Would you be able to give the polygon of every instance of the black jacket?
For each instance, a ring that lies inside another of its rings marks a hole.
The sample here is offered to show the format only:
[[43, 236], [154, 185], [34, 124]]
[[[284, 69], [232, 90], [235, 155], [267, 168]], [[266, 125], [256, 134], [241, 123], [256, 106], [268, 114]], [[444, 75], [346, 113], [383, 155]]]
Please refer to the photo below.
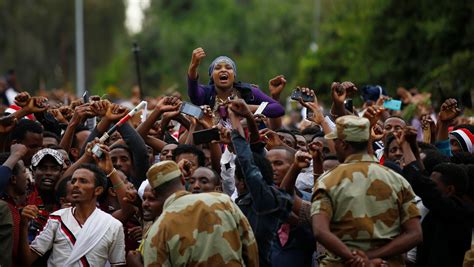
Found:
[[451, 266], [462, 266], [465, 252], [470, 249], [472, 228], [474, 225], [474, 207], [470, 204], [456, 196], [445, 197], [437, 188], [436, 185], [430, 178], [423, 176], [415, 164], [413, 163], [404, 168], [403, 172], [404, 176], [412, 186], [414, 191], [422, 200], [424, 205], [430, 210], [422, 222], [423, 238], [423, 243], [417, 247], [417, 262], [416, 266], [444, 267]]

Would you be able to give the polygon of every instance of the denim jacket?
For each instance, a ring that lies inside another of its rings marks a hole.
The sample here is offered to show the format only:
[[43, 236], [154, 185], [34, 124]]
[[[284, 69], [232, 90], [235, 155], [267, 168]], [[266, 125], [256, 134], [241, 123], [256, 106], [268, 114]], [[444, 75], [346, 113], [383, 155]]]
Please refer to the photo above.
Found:
[[245, 215], [250, 223], [255, 235], [258, 245], [260, 261], [260, 266], [270, 266], [270, 260], [269, 258], [271, 246], [280, 224], [287, 219], [291, 211], [292, 205], [292, 197], [284, 191], [278, 189], [273, 185], [268, 185], [263, 178], [259, 168], [256, 166], [252, 156], [252, 152], [248, 143], [235, 129], [232, 133], [232, 141], [244, 176], [245, 182], [248, 192], [235, 200], [237, 204]]

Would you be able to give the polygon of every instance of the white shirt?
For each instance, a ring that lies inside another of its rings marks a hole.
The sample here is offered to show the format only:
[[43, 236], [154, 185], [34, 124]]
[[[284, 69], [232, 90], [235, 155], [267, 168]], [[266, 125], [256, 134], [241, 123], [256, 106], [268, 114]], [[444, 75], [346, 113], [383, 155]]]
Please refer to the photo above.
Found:
[[[69, 257], [77, 237], [80, 234], [88, 234], [86, 233], [81, 233], [82, 227], [73, 215], [74, 208], [66, 208], [57, 211], [51, 214], [43, 230], [31, 243], [30, 248], [39, 255], [43, 256], [46, 252], [52, 248], [52, 252], [48, 260], [48, 266], [63, 266]], [[108, 260], [111, 265], [116, 265], [125, 264], [125, 244], [123, 226], [118, 220], [109, 215], [113, 222], [107, 231], [96, 246], [80, 260], [80, 263], [73, 266], [104, 266]]]

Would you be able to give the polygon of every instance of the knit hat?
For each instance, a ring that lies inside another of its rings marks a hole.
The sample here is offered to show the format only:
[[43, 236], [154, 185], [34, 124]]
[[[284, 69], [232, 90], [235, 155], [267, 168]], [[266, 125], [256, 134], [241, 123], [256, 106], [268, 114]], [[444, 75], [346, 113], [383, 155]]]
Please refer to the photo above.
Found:
[[161, 162], [157, 163], [150, 167], [146, 175], [151, 187], [154, 189], [165, 183], [177, 178], [182, 175], [178, 165], [174, 161], [166, 160]]
[[234, 76], [237, 77], [237, 68], [235, 63], [233, 60], [226, 56], [220, 56], [213, 60], [209, 67], [208, 73], [212, 81], [212, 73], [214, 70], [216, 64], [221, 63], [226, 63], [232, 65], [233, 71], [234, 69]]
[[450, 131], [450, 135], [454, 137], [459, 143], [461, 146], [463, 151], [466, 152], [473, 153], [474, 151], [474, 134], [469, 131], [468, 129], [464, 128], [460, 128], [456, 130], [451, 132]]
[[352, 115], [346, 115], [336, 119], [336, 128], [330, 133], [325, 135], [325, 139], [340, 139], [346, 141], [359, 142], [368, 141], [370, 134], [370, 124], [368, 118], [360, 117]]

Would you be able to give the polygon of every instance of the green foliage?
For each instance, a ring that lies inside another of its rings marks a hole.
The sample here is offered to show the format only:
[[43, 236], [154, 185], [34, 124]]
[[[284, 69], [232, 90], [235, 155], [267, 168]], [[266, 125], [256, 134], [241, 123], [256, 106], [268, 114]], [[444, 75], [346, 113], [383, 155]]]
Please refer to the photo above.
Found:
[[[21, 86], [24, 90], [34, 91], [39, 88], [40, 83], [44, 83], [46, 88], [67, 87], [75, 83], [75, 24], [74, 1], [54, 0], [31, 1], [23, 0], [16, 1], [6, 0], [0, 0], [0, 71], [4, 72], [11, 68], [15, 69]], [[108, 1], [84, 0], [84, 33], [85, 41], [86, 85], [90, 86], [94, 78], [94, 72], [111, 60], [119, 44], [118, 40], [125, 34], [124, 24], [125, 8], [123, 1]]]
[[208, 83], [208, 66], [214, 58], [220, 55], [228, 55], [236, 61], [238, 70], [238, 79], [260, 85], [262, 89], [266, 90], [269, 79], [279, 74], [283, 74], [289, 77], [295, 77], [299, 58], [309, 45], [311, 34], [311, 22], [312, 3], [304, 0], [286, 1], [277, 0], [251, 1], [234, 1], [228, 0], [212, 2], [201, 0], [189, 1], [183, 0], [165, 1], [153, 1], [147, 15], [144, 30], [138, 37], [143, 53], [144, 82], [146, 87], [156, 91], [178, 84], [180, 91], [186, 92], [186, 74], [192, 51], [197, 47], [203, 47], [208, 54], [199, 70], [202, 83]]
[[[175, 88], [186, 93], [186, 73], [193, 49], [203, 47], [207, 54], [199, 70], [201, 83], [208, 83], [207, 69], [212, 60], [219, 55], [228, 55], [237, 62], [238, 80], [257, 84], [266, 92], [268, 79], [283, 73], [289, 82], [283, 95], [287, 95], [295, 85], [302, 85], [316, 89], [320, 98], [328, 99], [329, 86], [334, 81], [351, 80], [359, 86], [366, 84], [380, 84], [393, 94], [398, 86], [417, 87], [423, 91], [432, 91], [436, 103], [449, 96], [464, 100], [469, 99], [474, 83], [474, 1], [388, 0], [222, 0], [218, 1], [196, 0], [154, 0], [146, 13], [143, 31], [135, 36], [126, 36], [124, 28], [124, 5], [122, 1], [85, 0], [85, 22], [87, 83], [97, 94], [114, 85], [124, 93], [136, 83], [135, 64], [131, 50], [131, 41], [136, 40], [140, 46], [141, 69], [145, 92], [151, 96]], [[24, 88], [36, 88], [40, 81], [45, 81], [47, 88], [74, 84], [75, 66], [73, 1], [53, 0], [31, 1], [18, 1], [0, 0], [0, 71], [14, 66]], [[320, 24], [316, 19], [316, 6], [320, 6]]]
[[474, 86], [473, 66], [474, 24], [474, 1], [452, 1], [444, 0], [435, 2], [427, 0], [414, 1], [406, 0], [398, 1], [390, 0], [378, 1], [359, 1], [333, 1], [333, 6], [326, 6], [326, 11], [332, 13], [325, 18], [321, 28], [320, 49], [315, 53], [306, 55], [300, 62], [299, 79], [305, 82], [314, 82], [326, 88], [332, 81], [350, 80], [360, 85], [367, 84], [380, 84], [393, 94], [398, 86], [417, 87], [424, 91], [430, 91], [435, 89], [433, 93], [436, 98], [455, 97], [465, 100]]

